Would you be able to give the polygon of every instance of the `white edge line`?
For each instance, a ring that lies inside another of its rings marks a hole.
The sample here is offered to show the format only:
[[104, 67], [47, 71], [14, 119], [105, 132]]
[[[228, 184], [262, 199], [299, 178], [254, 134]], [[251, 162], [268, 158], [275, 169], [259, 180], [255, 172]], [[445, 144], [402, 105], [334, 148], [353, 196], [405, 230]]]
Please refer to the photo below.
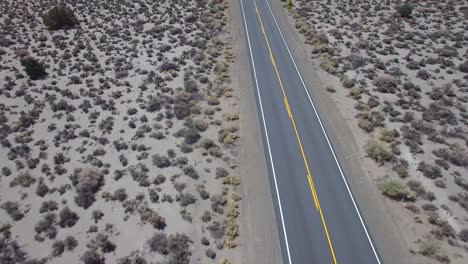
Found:
[[255, 65], [252, 52], [249, 34], [248, 28], [246, 22], [243, 1], [239, 0], [241, 4], [242, 13], [244, 24], [246, 34], [249, 48], [249, 52], [253, 70], [255, 80], [255, 84], [258, 96], [260, 108], [263, 124], [264, 131], [265, 133], [268, 151], [271, 165], [276, 192], [276, 196], [277, 196], [281, 219], [283, 232], [285, 238], [285, 242], [288, 258], [289, 263], [292, 264], [290, 253], [287, 235], [283, 214], [281, 203], [276, 176], [275, 169], [272, 157], [270, 144], [269, 142], [268, 131], [266, 125], [261, 96], [260, 94], [257, 77]]
[[273, 18], [284, 43], [295, 67], [295, 69], [299, 76], [302, 83], [303, 87], [307, 94], [309, 100], [313, 108], [314, 112], [318, 119], [320, 125], [332, 154], [340, 172], [342, 178], [345, 184], [347, 190], [351, 198], [352, 202], [360, 220], [362, 226], [366, 234], [368, 240], [378, 263], [380, 264], [381, 262], [371, 239], [368, 231], [358, 208], [352, 193], [350, 189], [341, 167], [339, 163], [334, 150], [331, 144], [327, 134], [325, 130], [320, 117], [313, 102], [300, 72], [292, 55], [283, 35], [270, 6], [267, 0], [265, 1]]

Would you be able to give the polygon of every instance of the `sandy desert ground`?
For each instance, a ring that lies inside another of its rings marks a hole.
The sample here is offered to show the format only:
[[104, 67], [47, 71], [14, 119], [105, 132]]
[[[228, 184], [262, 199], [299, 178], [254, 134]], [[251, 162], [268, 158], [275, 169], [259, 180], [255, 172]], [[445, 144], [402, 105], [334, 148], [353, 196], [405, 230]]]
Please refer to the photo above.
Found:
[[[106, 1], [73, 0], [65, 1], [72, 9], [79, 23], [73, 29], [51, 30], [45, 27], [41, 16], [55, 5], [57, 1], [6, 0], [0, 2], [0, 140], [1, 144], [0, 161], [0, 262], [5, 263], [107, 263], [237, 263], [240, 258], [238, 246], [240, 202], [238, 168], [239, 115], [237, 89], [231, 86], [230, 65], [234, 60], [226, 16], [227, 0], [129, 1], [112, 0]], [[21, 62], [32, 57], [45, 66], [47, 76], [34, 80], [29, 79]]]
[[283, 4], [303, 42], [307, 44], [310, 57], [317, 66], [320, 79], [342, 115], [346, 119], [355, 139], [361, 147], [357, 155], [364, 157], [362, 165], [375, 186], [389, 201], [388, 209], [399, 215], [397, 224], [411, 254], [415, 257], [412, 263], [420, 263], [419, 256], [426, 256], [421, 263], [466, 263], [468, 256], [468, 40], [468, 6], [466, 1], [410, 1], [406, 3], [413, 9], [411, 15], [406, 17], [397, 10], [407, 2], [401, 1], [341, 1], [333, 0], [311, 1], [297, 0]]

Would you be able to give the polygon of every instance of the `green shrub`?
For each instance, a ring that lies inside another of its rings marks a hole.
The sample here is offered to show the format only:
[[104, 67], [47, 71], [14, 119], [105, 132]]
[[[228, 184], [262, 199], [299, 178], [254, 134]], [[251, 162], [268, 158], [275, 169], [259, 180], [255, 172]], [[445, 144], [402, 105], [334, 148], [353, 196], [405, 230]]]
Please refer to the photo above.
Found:
[[410, 196], [409, 191], [408, 191], [406, 186], [400, 181], [394, 180], [386, 180], [381, 186], [381, 193], [388, 197], [395, 200], [399, 200], [408, 199], [406, 198]]
[[60, 5], [54, 7], [50, 10], [42, 17], [44, 25], [47, 26], [48, 29], [53, 30], [66, 29], [73, 28], [78, 22], [72, 10], [68, 7], [64, 5]]
[[44, 78], [47, 74], [44, 67], [40, 62], [33, 58], [28, 56], [28, 57], [23, 58], [21, 61], [22, 66], [23, 66], [26, 73], [30, 78], [32, 80], [36, 80]]
[[410, 18], [412, 17], [413, 7], [409, 4], [403, 4], [397, 8], [397, 11], [400, 16], [400, 17], [405, 18]]
[[385, 147], [385, 145], [378, 141], [374, 140], [369, 140], [365, 146], [365, 150], [368, 156], [373, 159], [377, 162], [383, 162], [392, 160], [393, 156], [391, 152]]

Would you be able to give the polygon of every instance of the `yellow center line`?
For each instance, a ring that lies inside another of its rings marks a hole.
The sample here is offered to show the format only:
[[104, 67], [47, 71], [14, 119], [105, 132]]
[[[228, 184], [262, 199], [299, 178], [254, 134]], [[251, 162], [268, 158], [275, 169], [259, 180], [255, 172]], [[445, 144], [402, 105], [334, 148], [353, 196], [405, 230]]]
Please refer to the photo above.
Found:
[[263, 23], [257, 5], [256, 0], [253, 0], [256, 11], [261, 27], [264, 36], [270, 55], [271, 62], [275, 70], [277, 78], [281, 88], [284, 98], [284, 103], [287, 111], [292, 123], [296, 136], [297, 141], [299, 146], [304, 163], [307, 173], [307, 177], [312, 194], [316, 207], [320, 215], [323, 227], [327, 238], [333, 261], [336, 264], [337, 262], [334, 250], [330, 236], [327, 227], [326, 223], [320, 204], [313, 180], [310, 171], [308, 163], [295, 122], [287, 97], [280, 75], [275, 61]]

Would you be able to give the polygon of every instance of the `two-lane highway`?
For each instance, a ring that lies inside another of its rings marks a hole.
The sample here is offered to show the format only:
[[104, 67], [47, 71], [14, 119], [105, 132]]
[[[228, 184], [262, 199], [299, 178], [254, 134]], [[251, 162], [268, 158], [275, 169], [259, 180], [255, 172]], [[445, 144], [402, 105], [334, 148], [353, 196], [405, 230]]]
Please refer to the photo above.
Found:
[[380, 263], [379, 257], [357, 207], [340, 166], [310, 95], [291, 54], [267, 0], [239, 0], [242, 12], [245, 34], [250, 55], [250, 63], [262, 128], [266, 156], [269, 163], [269, 169], [281, 243], [284, 263], [349, 263], [353, 264]]

